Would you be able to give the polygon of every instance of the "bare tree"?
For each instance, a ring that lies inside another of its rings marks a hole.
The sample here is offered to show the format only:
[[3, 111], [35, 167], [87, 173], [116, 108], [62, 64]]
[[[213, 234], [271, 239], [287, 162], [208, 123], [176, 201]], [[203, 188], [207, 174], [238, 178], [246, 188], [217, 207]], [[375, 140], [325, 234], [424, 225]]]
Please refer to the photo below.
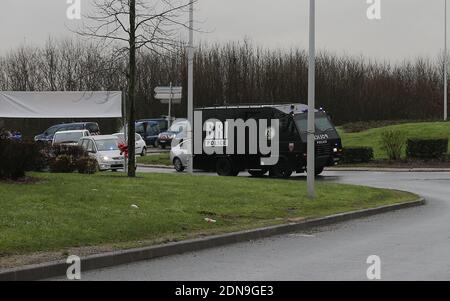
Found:
[[191, 2], [196, 0], [93, 0], [94, 12], [87, 16], [89, 24], [85, 24], [83, 29], [76, 32], [85, 37], [100, 39], [107, 46], [112, 48], [117, 58], [124, 56], [128, 58], [127, 78], [128, 92], [127, 99], [128, 145], [129, 154], [128, 176], [135, 177], [136, 173], [135, 150], [135, 108], [136, 86], [136, 54], [141, 50], [146, 50], [159, 55], [163, 55], [174, 50], [179, 44], [179, 29], [187, 27], [186, 23], [180, 20], [181, 15]]

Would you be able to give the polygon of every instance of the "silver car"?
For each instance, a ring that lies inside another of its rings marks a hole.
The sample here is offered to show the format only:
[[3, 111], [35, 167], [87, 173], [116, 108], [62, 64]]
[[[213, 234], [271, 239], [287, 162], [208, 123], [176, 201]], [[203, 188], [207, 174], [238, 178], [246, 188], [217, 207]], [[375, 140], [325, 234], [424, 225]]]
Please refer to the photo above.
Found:
[[188, 153], [190, 146], [190, 140], [185, 140], [181, 139], [178, 144], [177, 144], [171, 148], [170, 155], [170, 159], [173, 164], [176, 171], [179, 172], [183, 172], [185, 169], [189, 164], [189, 157]]
[[84, 149], [88, 152], [89, 155], [97, 160], [99, 170], [109, 170], [116, 171], [124, 168], [124, 157], [119, 149], [118, 144], [118, 137], [111, 135], [105, 135], [101, 136], [94, 136], [84, 137], [80, 139], [79, 144]]

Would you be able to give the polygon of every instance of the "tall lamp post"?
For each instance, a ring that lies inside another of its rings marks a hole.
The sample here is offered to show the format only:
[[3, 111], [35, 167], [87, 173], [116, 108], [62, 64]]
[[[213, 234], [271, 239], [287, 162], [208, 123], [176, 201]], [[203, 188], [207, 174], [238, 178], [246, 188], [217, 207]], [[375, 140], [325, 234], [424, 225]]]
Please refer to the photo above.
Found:
[[315, 0], [310, 0], [309, 32], [309, 56], [308, 79], [308, 113], [307, 146], [307, 189], [309, 198], [315, 198], [315, 188], [314, 190], [315, 182]]
[[189, 34], [188, 57], [188, 104], [187, 108], [188, 112], [187, 111], [188, 125], [188, 139], [190, 139], [190, 143], [187, 145], [190, 145], [189, 158], [188, 171], [191, 175], [193, 172], [193, 125], [194, 127], [193, 118], [193, 69], [194, 49], [193, 43], [194, 33], [193, 26], [194, 0], [191, 0], [189, 8]]
[[444, 121], [447, 121], [448, 117], [448, 99], [447, 101], [448, 95], [448, 91], [447, 93], [448, 88], [447, 73], [447, 0], [444, 0]]

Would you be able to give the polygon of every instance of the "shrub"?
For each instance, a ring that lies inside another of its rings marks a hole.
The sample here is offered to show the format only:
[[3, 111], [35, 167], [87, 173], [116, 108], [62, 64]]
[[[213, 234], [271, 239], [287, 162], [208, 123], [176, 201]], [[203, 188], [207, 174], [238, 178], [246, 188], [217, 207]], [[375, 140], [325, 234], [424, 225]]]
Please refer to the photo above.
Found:
[[387, 153], [389, 159], [392, 160], [397, 160], [401, 159], [402, 151], [405, 145], [405, 138], [402, 132], [397, 130], [386, 130], [382, 132], [381, 137], [381, 146], [383, 150]]
[[74, 172], [77, 168], [77, 163], [80, 158], [87, 156], [86, 151], [81, 147], [77, 145], [76, 146], [66, 145], [56, 145], [52, 146], [45, 146], [40, 150], [41, 157], [40, 168], [43, 169], [49, 168], [51, 172]]
[[57, 144], [51, 147], [54, 156], [57, 157], [61, 155], [66, 155], [71, 156], [77, 159], [82, 157], [87, 156], [87, 154], [85, 150], [80, 146], [76, 145], [69, 145]]
[[97, 172], [97, 167], [98, 165], [97, 160], [88, 156], [86, 156], [79, 159], [78, 158], [77, 165], [77, 169], [79, 173], [86, 174], [93, 174]]
[[15, 180], [24, 177], [26, 171], [30, 171], [35, 169], [37, 165], [37, 161], [39, 157], [39, 149], [37, 145], [33, 142], [19, 141], [10, 140], [6, 139], [0, 139], [0, 177], [9, 178]]
[[441, 158], [447, 153], [448, 149], [448, 138], [442, 138], [440, 139], [408, 139], [407, 144], [407, 156], [411, 158], [417, 158], [426, 159]]
[[74, 161], [73, 157], [69, 155], [63, 154], [58, 156], [50, 163], [50, 170], [51, 172], [70, 173], [75, 171], [76, 169], [76, 161]]
[[374, 157], [374, 153], [372, 148], [370, 147], [353, 147], [349, 148], [344, 148], [343, 151], [343, 159], [342, 159], [344, 163], [366, 163], [371, 161]]

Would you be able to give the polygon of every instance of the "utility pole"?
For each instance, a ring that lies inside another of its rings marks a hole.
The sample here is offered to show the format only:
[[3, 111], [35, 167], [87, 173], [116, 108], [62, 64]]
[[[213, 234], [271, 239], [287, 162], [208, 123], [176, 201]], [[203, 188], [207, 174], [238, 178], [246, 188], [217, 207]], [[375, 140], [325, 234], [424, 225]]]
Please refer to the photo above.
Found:
[[447, 69], [447, 0], [444, 0], [444, 29], [444, 121], [448, 120], [448, 90]]
[[308, 197], [312, 199], [315, 198], [315, 123], [315, 0], [310, 0], [309, 33], [309, 56], [308, 79], [308, 107], [307, 150], [307, 183]]
[[171, 125], [171, 119], [172, 121], [171, 114], [171, 110], [173, 94], [173, 89], [172, 82], [170, 82], [170, 95], [169, 99], [168, 116], [168, 125], [169, 129]]
[[193, 29], [194, 5], [193, 0], [191, 0], [189, 8], [189, 34], [188, 57], [188, 99], [187, 114], [188, 122], [187, 137], [190, 141], [189, 146], [189, 159], [188, 172], [193, 175], [193, 128], [194, 124], [193, 119], [193, 73], [194, 47], [193, 43], [194, 35]]

